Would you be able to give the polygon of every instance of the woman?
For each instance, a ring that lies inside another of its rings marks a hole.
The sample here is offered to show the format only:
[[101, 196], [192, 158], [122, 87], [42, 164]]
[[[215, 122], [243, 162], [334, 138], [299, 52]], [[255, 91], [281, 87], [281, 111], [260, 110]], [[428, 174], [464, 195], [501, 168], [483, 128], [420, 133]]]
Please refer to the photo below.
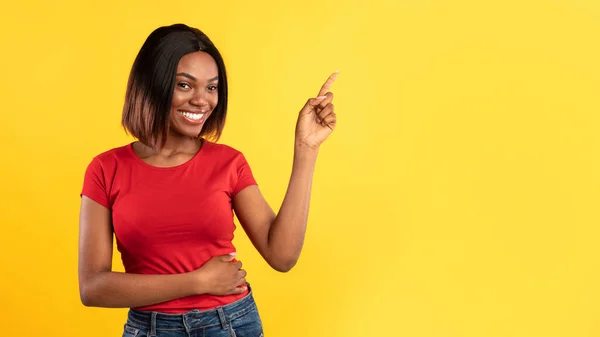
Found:
[[[296, 127], [293, 167], [288, 188], [279, 212], [275, 214], [262, 196], [249, 166], [242, 153], [228, 146], [216, 143], [223, 130], [227, 109], [227, 79], [222, 57], [208, 37], [199, 30], [182, 24], [158, 28], [150, 34], [135, 59], [128, 83], [122, 119], [124, 129], [138, 140], [95, 156], [86, 170], [81, 196], [79, 260], [79, 280], [81, 300], [84, 306], [130, 308], [123, 336], [224, 336], [255, 337], [264, 335], [261, 320], [241, 263], [235, 259], [235, 248], [232, 244], [234, 228], [234, 213], [256, 249], [271, 267], [280, 272], [289, 271], [298, 260], [304, 240], [313, 172], [320, 144], [330, 135], [337, 122], [329, 89], [338, 72], [329, 77], [316, 98], [310, 98], [300, 112]], [[112, 271], [113, 232], [126, 272], [122, 273]]]

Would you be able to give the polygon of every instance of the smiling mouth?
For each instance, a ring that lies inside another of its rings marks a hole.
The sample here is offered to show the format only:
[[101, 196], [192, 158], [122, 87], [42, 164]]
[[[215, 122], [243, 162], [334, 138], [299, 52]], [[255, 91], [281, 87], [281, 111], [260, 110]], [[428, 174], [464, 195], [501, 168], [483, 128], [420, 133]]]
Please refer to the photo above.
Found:
[[204, 117], [205, 113], [193, 113], [185, 111], [177, 111], [179, 114], [187, 118], [188, 119], [195, 121], [199, 121], [200, 120]]

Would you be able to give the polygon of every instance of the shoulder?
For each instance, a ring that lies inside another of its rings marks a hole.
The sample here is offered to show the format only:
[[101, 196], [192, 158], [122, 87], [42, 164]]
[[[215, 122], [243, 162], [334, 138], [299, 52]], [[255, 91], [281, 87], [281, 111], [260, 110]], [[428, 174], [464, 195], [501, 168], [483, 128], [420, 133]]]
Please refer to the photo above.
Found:
[[243, 158], [244, 156], [241, 151], [229, 145], [218, 143], [212, 142], [204, 139], [204, 145], [205, 154], [212, 156], [219, 157], [223, 159]]
[[131, 151], [130, 146], [131, 144], [121, 146], [112, 148], [99, 153], [92, 157], [89, 167], [96, 167], [105, 169], [110, 168], [116, 168], [119, 164], [121, 162], [131, 157]]
[[244, 154], [239, 150], [229, 145], [210, 142], [205, 140], [206, 151], [203, 158], [210, 160], [217, 168], [223, 172], [235, 173], [237, 175], [250, 172], [250, 165]]
[[100, 162], [104, 162], [129, 158], [131, 153], [131, 144], [127, 144], [122, 146], [111, 148], [100, 153], [94, 156], [93, 159]]
[[94, 200], [107, 208], [111, 208], [115, 197], [112, 193], [117, 170], [121, 163], [128, 157], [129, 145], [124, 146], [116, 147], [102, 152], [94, 156], [89, 163], [85, 171], [82, 190], [80, 195], [84, 195]]

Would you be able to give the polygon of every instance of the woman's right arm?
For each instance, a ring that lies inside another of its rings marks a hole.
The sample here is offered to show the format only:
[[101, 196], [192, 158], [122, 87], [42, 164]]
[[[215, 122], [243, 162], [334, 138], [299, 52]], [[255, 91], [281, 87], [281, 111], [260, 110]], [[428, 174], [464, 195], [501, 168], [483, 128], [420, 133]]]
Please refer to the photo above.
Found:
[[148, 275], [112, 272], [113, 236], [110, 211], [106, 208], [86, 196], [82, 196], [80, 215], [79, 256], [79, 285], [81, 302], [86, 306], [99, 307], [126, 308], [147, 306], [179, 298], [206, 293], [221, 295], [241, 293], [245, 290], [239, 286], [245, 283], [245, 272], [241, 268], [241, 262], [231, 262], [234, 256], [218, 256], [213, 258], [201, 268], [188, 273], [168, 275]]

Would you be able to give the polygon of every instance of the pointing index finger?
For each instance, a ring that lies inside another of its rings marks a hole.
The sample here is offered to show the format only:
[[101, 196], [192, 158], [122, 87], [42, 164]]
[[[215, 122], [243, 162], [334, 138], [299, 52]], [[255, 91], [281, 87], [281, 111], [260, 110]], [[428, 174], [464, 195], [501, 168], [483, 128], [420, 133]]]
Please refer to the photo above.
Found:
[[329, 77], [325, 83], [324, 83], [319, 92], [318, 96], [322, 96], [326, 94], [329, 90], [331, 86], [337, 77], [339, 73], [339, 71], [337, 71], [330, 75]]

